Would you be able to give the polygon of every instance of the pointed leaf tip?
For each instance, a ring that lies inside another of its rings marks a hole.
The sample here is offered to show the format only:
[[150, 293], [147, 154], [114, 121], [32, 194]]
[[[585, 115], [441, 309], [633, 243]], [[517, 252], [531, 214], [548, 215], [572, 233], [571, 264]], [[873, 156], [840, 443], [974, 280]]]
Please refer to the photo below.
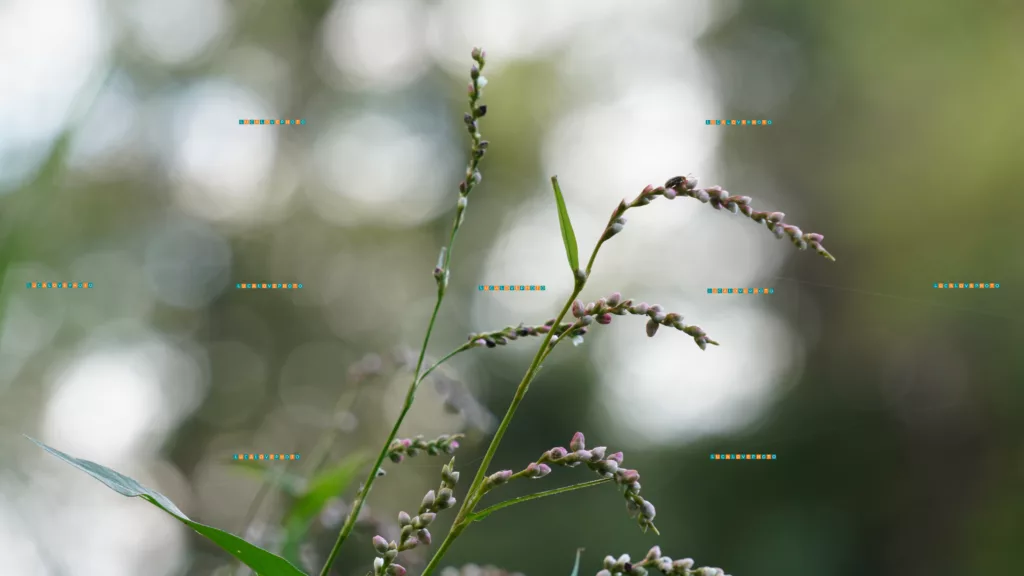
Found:
[[565, 202], [556, 176], [552, 176], [551, 179], [557, 206], [559, 222], [563, 241], [569, 264], [574, 275], [579, 268], [578, 247], [577, 242]]
[[53, 448], [33, 438], [25, 436], [30, 440], [55, 457], [88, 474], [119, 494], [129, 497], [140, 497], [194, 530], [245, 564], [261, 576], [306, 576], [303, 572], [283, 558], [249, 543], [243, 539], [224, 531], [191, 520], [166, 497], [160, 493], [145, 487], [135, 480], [99, 464], [86, 460], [76, 458]]

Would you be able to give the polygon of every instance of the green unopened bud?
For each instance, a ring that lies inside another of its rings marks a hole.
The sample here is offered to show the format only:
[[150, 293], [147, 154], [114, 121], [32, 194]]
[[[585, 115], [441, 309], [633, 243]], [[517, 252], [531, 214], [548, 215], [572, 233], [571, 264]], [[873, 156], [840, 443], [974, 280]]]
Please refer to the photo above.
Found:
[[436, 498], [435, 492], [431, 489], [424, 497], [421, 503], [421, 509], [428, 510], [432, 508], [435, 502]]

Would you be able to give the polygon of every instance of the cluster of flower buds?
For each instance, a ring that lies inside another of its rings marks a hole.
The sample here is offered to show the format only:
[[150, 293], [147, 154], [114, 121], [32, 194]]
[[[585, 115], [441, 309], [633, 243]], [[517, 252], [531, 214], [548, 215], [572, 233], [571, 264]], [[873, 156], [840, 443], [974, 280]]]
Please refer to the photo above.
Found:
[[479, 48], [474, 48], [471, 54], [474, 63], [470, 70], [470, 81], [467, 87], [470, 107], [470, 111], [465, 114], [464, 119], [468, 132], [472, 139], [471, 160], [466, 172], [466, 179], [460, 183], [459, 214], [459, 219], [466, 206], [466, 198], [475, 186], [483, 180], [477, 166], [486, 153], [489, 143], [482, 139], [479, 129], [479, 119], [485, 116], [487, 112], [487, 106], [479, 103], [483, 95], [483, 89], [487, 84], [487, 78], [482, 73], [485, 63], [486, 55], [485, 51]]
[[585, 443], [585, 437], [580, 431], [573, 436], [567, 451], [564, 447], [555, 447], [544, 453], [538, 461], [531, 463], [523, 470], [514, 474], [510, 471], [499, 472], [491, 477], [502, 475], [501, 483], [513, 478], [542, 478], [551, 472], [550, 464], [566, 467], [575, 467], [583, 464], [604, 478], [612, 479], [623, 491], [630, 516], [636, 518], [639, 525], [645, 532], [650, 528], [656, 529], [653, 523], [656, 513], [654, 505], [640, 496], [640, 476], [638, 471], [622, 467], [623, 457], [622, 451], [607, 455], [608, 448], [601, 446], [587, 450]]
[[467, 564], [460, 568], [448, 567], [441, 571], [441, 576], [525, 576], [520, 573], [510, 573], [494, 566], [481, 566], [474, 564]]
[[751, 206], [752, 198], [748, 196], [734, 196], [719, 186], [704, 188], [697, 188], [697, 179], [691, 176], [676, 176], [665, 182], [664, 186], [656, 187], [649, 185], [629, 204], [624, 199], [615, 209], [601, 238], [602, 243], [620, 232], [625, 224], [624, 214], [628, 209], [648, 205], [655, 197], [662, 196], [670, 200], [680, 196], [686, 196], [709, 204], [717, 210], [727, 210], [735, 214], [739, 212], [758, 223], [764, 223], [777, 238], [788, 236], [794, 245], [801, 250], [811, 247], [820, 255], [832, 261], [836, 259], [822, 246], [823, 235], [816, 233], [804, 233], [799, 227], [783, 223], [784, 214], [780, 212], [762, 212], [753, 210]]
[[456, 504], [454, 490], [459, 478], [459, 473], [453, 469], [454, 458], [442, 468], [440, 488], [436, 492], [432, 489], [424, 496], [416, 516], [411, 516], [403, 511], [398, 514], [398, 522], [402, 530], [397, 541], [390, 541], [379, 535], [375, 536], [372, 541], [375, 549], [379, 555], [374, 561], [374, 576], [404, 576], [408, 570], [395, 562], [399, 552], [408, 551], [421, 545], [430, 545], [432, 539], [428, 527], [435, 519], [438, 512], [451, 508]]
[[[526, 326], [522, 324], [515, 326], [508, 326], [500, 330], [486, 333], [473, 333], [469, 335], [470, 347], [480, 347], [485, 346], [489, 348], [506, 345], [510, 341], [514, 341], [521, 337], [538, 336], [546, 334], [553, 331], [555, 336], [552, 338], [564, 336], [566, 331], [575, 325], [570, 322], [562, 322], [557, 329], [553, 328], [554, 324], [554, 318], [541, 325], [537, 326]], [[587, 330], [582, 330], [577, 326], [573, 333], [585, 334]]]
[[621, 296], [617, 291], [607, 298], [603, 298], [585, 305], [580, 299], [573, 302], [571, 310], [573, 315], [577, 320], [569, 330], [571, 334], [596, 322], [603, 325], [611, 324], [614, 315], [620, 316], [630, 314], [650, 317], [645, 328], [649, 337], [653, 337], [660, 326], [672, 327], [685, 333], [693, 338], [695, 343], [704, 351], [708, 344], [719, 345], [717, 341], [711, 340], [700, 326], [684, 324], [682, 315], [675, 313], [665, 313], [660, 305], [649, 305], [645, 303], [634, 304], [630, 299], [622, 300]]
[[617, 559], [609, 555], [604, 559], [603, 568], [596, 576], [646, 576], [649, 570], [653, 570], [667, 576], [727, 576], [721, 568], [707, 567], [693, 568], [695, 562], [690, 558], [675, 560], [661, 554], [660, 546], [653, 546], [641, 562], [633, 564], [629, 555], [622, 555]]
[[443, 453], [452, 455], [459, 446], [459, 439], [465, 436], [461, 434], [446, 434], [431, 440], [425, 440], [422, 435], [418, 435], [414, 438], [408, 439], [395, 439], [389, 447], [387, 456], [393, 463], [399, 463], [403, 461], [405, 456], [414, 457], [423, 451], [432, 456]]

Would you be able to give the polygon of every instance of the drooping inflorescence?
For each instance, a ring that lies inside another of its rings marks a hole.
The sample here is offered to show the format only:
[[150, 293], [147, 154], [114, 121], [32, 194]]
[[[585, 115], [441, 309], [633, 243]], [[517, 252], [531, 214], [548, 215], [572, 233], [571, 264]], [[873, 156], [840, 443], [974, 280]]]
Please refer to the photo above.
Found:
[[446, 434], [431, 440], [425, 440], [422, 434], [410, 439], [395, 439], [390, 446], [387, 456], [393, 463], [398, 463], [404, 460], [405, 456], [414, 457], [423, 451], [432, 456], [443, 453], [452, 455], [459, 446], [458, 440], [462, 438], [464, 434]]
[[587, 450], [584, 435], [578, 431], [570, 442], [568, 451], [565, 447], [556, 447], [547, 451], [537, 460], [518, 472], [504, 470], [488, 476], [484, 484], [485, 491], [514, 479], [519, 478], [537, 479], [547, 476], [552, 470], [551, 465], [566, 467], [576, 467], [583, 464], [602, 477], [610, 480], [619, 486], [625, 498], [627, 510], [645, 532], [649, 529], [657, 530], [653, 523], [656, 513], [655, 507], [640, 495], [640, 474], [635, 470], [622, 467], [623, 457], [622, 451], [607, 455], [608, 450], [604, 445]]
[[379, 555], [374, 561], [374, 576], [404, 576], [407, 572], [406, 568], [395, 562], [399, 552], [410, 550], [421, 545], [430, 545], [432, 538], [428, 528], [440, 511], [452, 508], [455, 504], [454, 490], [459, 478], [459, 473], [453, 469], [454, 458], [442, 468], [440, 488], [436, 491], [431, 490], [423, 498], [416, 517], [403, 511], [398, 514], [398, 520], [401, 530], [398, 540], [389, 541], [379, 534], [373, 538], [373, 546]]
[[689, 558], [675, 560], [662, 554], [659, 546], [654, 546], [641, 561], [634, 564], [627, 553], [617, 558], [610, 556], [606, 556], [603, 563], [603, 569], [595, 576], [645, 576], [651, 571], [655, 571], [667, 576], [728, 576], [721, 568], [709, 567], [702, 567], [694, 568], [694, 561]]
[[793, 244], [801, 251], [811, 247], [819, 254], [831, 261], [836, 260], [823, 246], [823, 235], [816, 233], [805, 233], [797, 226], [784, 223], [785, 214], [781, 212], [767, 212], [755, 211], [751, 206], [752, 198], [748, 196], [734, 196], [719, 186], [704, 188], [697, 188], [697, 179], [691, 176], [678, 176], [670, 179], [662, 186], [656, 187], [649, 185], [631, 202], [622, 201], [615, 209], [601, 238], [601, 243], [620, 233], [626, 222], [624, 215], [628, 209], [645, 206], [658, 196], [671, 200], [680, 195], [696, 199], [718, 210], [726, 210], [735, 214], [740, 213], [758, 223], [763, 223], [778, 238], [788, 236]]

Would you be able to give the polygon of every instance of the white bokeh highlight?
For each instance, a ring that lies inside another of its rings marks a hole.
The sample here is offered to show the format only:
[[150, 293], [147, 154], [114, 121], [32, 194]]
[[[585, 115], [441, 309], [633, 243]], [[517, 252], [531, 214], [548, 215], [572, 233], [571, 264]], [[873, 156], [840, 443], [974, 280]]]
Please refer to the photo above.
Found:
[[3, 96], [0, 100], [0, 185], [0, 195], [9, 192], [34, 172], [48, 153], [54, 137], [63, 130], [74, 112], [74, 105], [81, 91], [98, 72], [97, 68], [107, 55], [107, 29], [104, 25], [100, 3], [95, 0], [57, 0], [42, 2], [31, 0], [10, 0], [0, 4], [0, 84], [3, 88]]
[[430, 61], [424, 48], [424, 8], [422, 3], [415, 0], [338, 0], [326, 18], [323, 33], [323, 47], [327, 56], [342, 75], [342, 81], [346, 87], [369, 90], [390, 91], [405, 87], [420, 78], [428, 69]]
[[[599, 365], [601, 393], [600, 409], [609, 425], [619, 430], [621, 437], [639, 447], [649, 443], [671, 445], [738, 430], [750, 425], [766, 412], [777, 391], [777, 383], [802, 360], [802, 349], [796, 337], [781, 319], [756, 304], [747, 303], [735, 306], [724, 314], [713, 314], [699, 320], [688, 318], [686, 323], [699, 323], [721, 346], [710, 346], [702, 352], [689, 336], [662, 326], [653, 339], [644, 335], [644, 319], [624, 317], [601, 331], [602, 335], [591, 338], [598, 350], [594, 357]], [[671, 303], [665, 308], [671, 311], [686, 305]], [[698, 308], [697, 302], [690, 302], [689, 308]]]
[[301, 127], [254, 125], [239, 125], [237, 120], [279, 118], [268, 105], [248, 90], [227, 81], [210, 81], [194, 88], [183, 94], [174, 111], [172, 171], [179, 183], [176, 193], [180, 205], [191, 214], [210, 220], [245, 221], [260, 213], [270, 194], [269, 181], [277, 151], [278, 131], [282, 129], [306, 129]]
[[159, 0], [137, 0], [131, 4], [127, 15], [132, 27], [134, 40], [150, 57], [164, 64], [175, 65], [186, 63], [202, 55], [223, 35], [233, 19], [233, 10], [226, 0], [177, 0], [170, 2]]
[[376, 223], [412, 225], [430, 221], [453, 204], [450, 192], [441, 185], [439, 166], [449, 166], [447, 147], [433, 136], [418, 133], [404, 123], [383, 115], [372, 113], [341, 119], [330, 125], [315, 149], [314, 165], [324, 186], [310, 194], [320, 216], [338, 225], [366, 225]]

